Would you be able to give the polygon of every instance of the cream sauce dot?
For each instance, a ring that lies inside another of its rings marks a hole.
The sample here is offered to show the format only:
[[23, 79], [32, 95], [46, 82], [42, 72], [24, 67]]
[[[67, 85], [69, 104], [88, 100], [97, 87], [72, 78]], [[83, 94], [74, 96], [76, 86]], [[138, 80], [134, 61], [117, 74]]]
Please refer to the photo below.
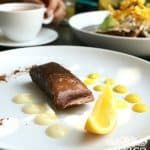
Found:
[[45, 114], [49, 115], [51, 118], [56, 119], [58, 118], [55, 112], [51, 109], [47, 111], [46, 110]]
[[49, 125], [53, 123], [57, 118], [56, 116], [54, 117], [55, 116], [47, 113], [43, 113], [45, 114], [40, 114], [35, 117], [34, 122], [39, 125]]
[[65, 136], [68, 132], [67, 128], [63, 126], [58, 124], [55, 124], [51, 126], [46, 129], [46, 132], [47, 136], [54, 138], [61, 138]]
[[12, 101], [17, 104], [30, 104], [34, 102], [34, 96], [32, 94], [28, 93], [21, 93], [17, 95], [13, 98], [13, 100]]
[[23, 105], [22, 111], [27, 114], [37, 114], [46, 112], [47, 108], [45, 104], [28, 104], [24, 106]]

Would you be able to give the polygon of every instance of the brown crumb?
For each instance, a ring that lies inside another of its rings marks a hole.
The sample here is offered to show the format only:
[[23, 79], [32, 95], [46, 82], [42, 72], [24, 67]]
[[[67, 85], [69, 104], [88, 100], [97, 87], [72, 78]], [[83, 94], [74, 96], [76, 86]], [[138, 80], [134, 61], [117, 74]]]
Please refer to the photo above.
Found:
[[9, 120], [8, 116], [7, 118], [0, 118], [0, 126], [4, 125], [3, 124], [4, 119], [5, 120]]
[[0, 77], [0, 81], [8, 82], [7, 78], [8, 80], [10, 77], [14, 77], [15, 79], [16, 75], [24, 73], [28, 73], [30, 69], [34, 66], [36, 65], [32, 65], [31, 67], [27, 67], [22, 69], [19, 67], [19, 68], [14, 70], [14, 71], [9, 74], [5, 75], [7, 74], [1, 74]]
[[0, 125], [3, 125], [4, 118], [1, 118], [0, 121]]
[[0, 81], [2, 81], [7, 82], [6, 77], [8, 77], [4, 74], [2, 75], [0, 75]]
[[22, 68], [14, 70], [12, 74], [13, 75], [17, 75], [15, 74], [30, 72], [28, 71], [32, 68], [30, 67], [26, 67], [28, 68], [20, 69]]
[[20, 72], [20, 70], [16, 69], [18, 70], [14, 70], [13, 74], [16, 74]]

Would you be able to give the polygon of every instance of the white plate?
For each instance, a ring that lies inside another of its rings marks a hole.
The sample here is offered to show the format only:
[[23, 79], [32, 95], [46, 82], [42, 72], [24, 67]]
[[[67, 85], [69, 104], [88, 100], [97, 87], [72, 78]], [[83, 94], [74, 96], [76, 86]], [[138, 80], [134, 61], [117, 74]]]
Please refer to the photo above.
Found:
[[[88, 135], [86, 135], [78, 129], [72, 129], [84, 124], [85, 119], [84, 114], [90, 111], [92, 103], [74, 110], [62, 113], [60, 122], [73, 126], [71, 131], [65, 138], [57, 139], [50, 138], [45, 135], [45, 131], [46, 127], [42, 127], [34, 124], [31, 117], [21, 112], [21, 105], [12, 104], [12, 97], [21, 92], [29, 92], [36, 95], [40, 99], [45, 99], [44, 95], [39, 90], [32, 82], [28, 74], [24, 74], [11, 79], [6, 83], [0, 83], [0, 117], [13, 117], [20, 122], [19, 128], [17, 128], [16, 121], [11, 123], [11, 133], [9, 133], [5, 136], [0, 136], [0, 146], [6, 148], [13, 148], [16, 150], [47, 150], [51, 149], [58, 150], [103, 150], [125, 148], [125, 146], [129, 146], [137, 144], [150, 138], [150, 112], [140, 114], [130, 111], [126, 111], [121, 115], [122, 121], [119, 119], [117, 127], [108, 135], [103, 137]], [[19, 67], [24, 67], [54, 61], [63, 65], [69, 69], [81, 79], [91, 72], [100, 72], [103, 80], [106, 77], [111, 77], [117, 80], [117, 82], [122, 83], [128, 86], [130, 91], [139, 93], [142, 97], [145, 103], [149, 103], [150, 93], [149, 95], [150, 81], [149, 79], [150, 75], [150, 64], [142, 59], [120, 53], [95, 48], [66, 46], [46, 46], [42, 47], [34, 47], [2, 52], [0, 54], [0, 73], [9, 73]], [[14, 132], [12, 134], [12, 127], [15, 126]]]
[[57, 32], [51, 29], [47, 28], [42, 28], [40, 32], [34, 40], [27, 42], [18, 42], [12, 41], [6, 38], [1, 34], [3, 33], [0, 33], [0, 46], [13, 47], [23, 47], [34, 46], [41, 45], [53, 42], [54, 41], [58, 38], [58, 36]]
[[[150, 44], [150, 38], [141, 38], [123, 37], [115, 36], [111, 35], [97, 34], [95, 32], [96, 27], [101, 23], [108, 14], [108, 12], [106, 11], [95, 11], [93, 12], [89, 12], [78, 14], [72, 17], [69, 21], [69, 23], [75, 33], [81, 40], [82, 41], [88, 45], [109, 49], [120, 51], [123, 51], [132, 54], [139, 55], [150, 55], [150, 48], [149, 50]], [[90, 29], [85, 27], [89, 27], [90, 25]], [[85, 29], [83, 31], [83, 28], [87, 28]]]

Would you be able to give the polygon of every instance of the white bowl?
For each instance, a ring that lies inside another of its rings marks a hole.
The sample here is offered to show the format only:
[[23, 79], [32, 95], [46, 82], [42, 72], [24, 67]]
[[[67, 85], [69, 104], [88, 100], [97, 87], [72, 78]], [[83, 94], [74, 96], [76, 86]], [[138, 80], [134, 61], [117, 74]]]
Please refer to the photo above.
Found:
[[82, 28], [84, 28], [90, 26], [96, 26], [100, 24], [109, 13], [108, 11], [95, 11], [93, 12], [89, 12], [78, 14], [70, 18], [69, 23], [74, 32], [82, 42], [86, 43], [88, 45], [98, 47], [115, 50], [120, 51], [121, 51], [132, 54], [141, 56], [145, 56], [150, 55], [150, 38], [141, 38], [125, 37], [109, 35], [99, 34], [95, 33], [95, 29], [94, 28], [86, 30]]

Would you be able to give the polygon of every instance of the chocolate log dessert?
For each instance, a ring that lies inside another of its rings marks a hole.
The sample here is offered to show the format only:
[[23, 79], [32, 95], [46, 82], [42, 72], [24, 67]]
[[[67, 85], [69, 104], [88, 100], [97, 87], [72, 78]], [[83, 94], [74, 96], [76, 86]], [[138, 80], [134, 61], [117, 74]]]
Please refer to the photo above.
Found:
[[60, 65], [54, 62], [52, 62], [38, 66], [33, 66], [30, 71], [30, 75], [32, 79], [32, 81], [36, 83], [39, 87], [41, 89], [48, 95], [53, 102], [56, 107], [61, 109], [65, 109], [65, 108], [77, 105], [80, 105], [91, 101], [94, 99], [91, 91], [74, 75], [71, 72]]

